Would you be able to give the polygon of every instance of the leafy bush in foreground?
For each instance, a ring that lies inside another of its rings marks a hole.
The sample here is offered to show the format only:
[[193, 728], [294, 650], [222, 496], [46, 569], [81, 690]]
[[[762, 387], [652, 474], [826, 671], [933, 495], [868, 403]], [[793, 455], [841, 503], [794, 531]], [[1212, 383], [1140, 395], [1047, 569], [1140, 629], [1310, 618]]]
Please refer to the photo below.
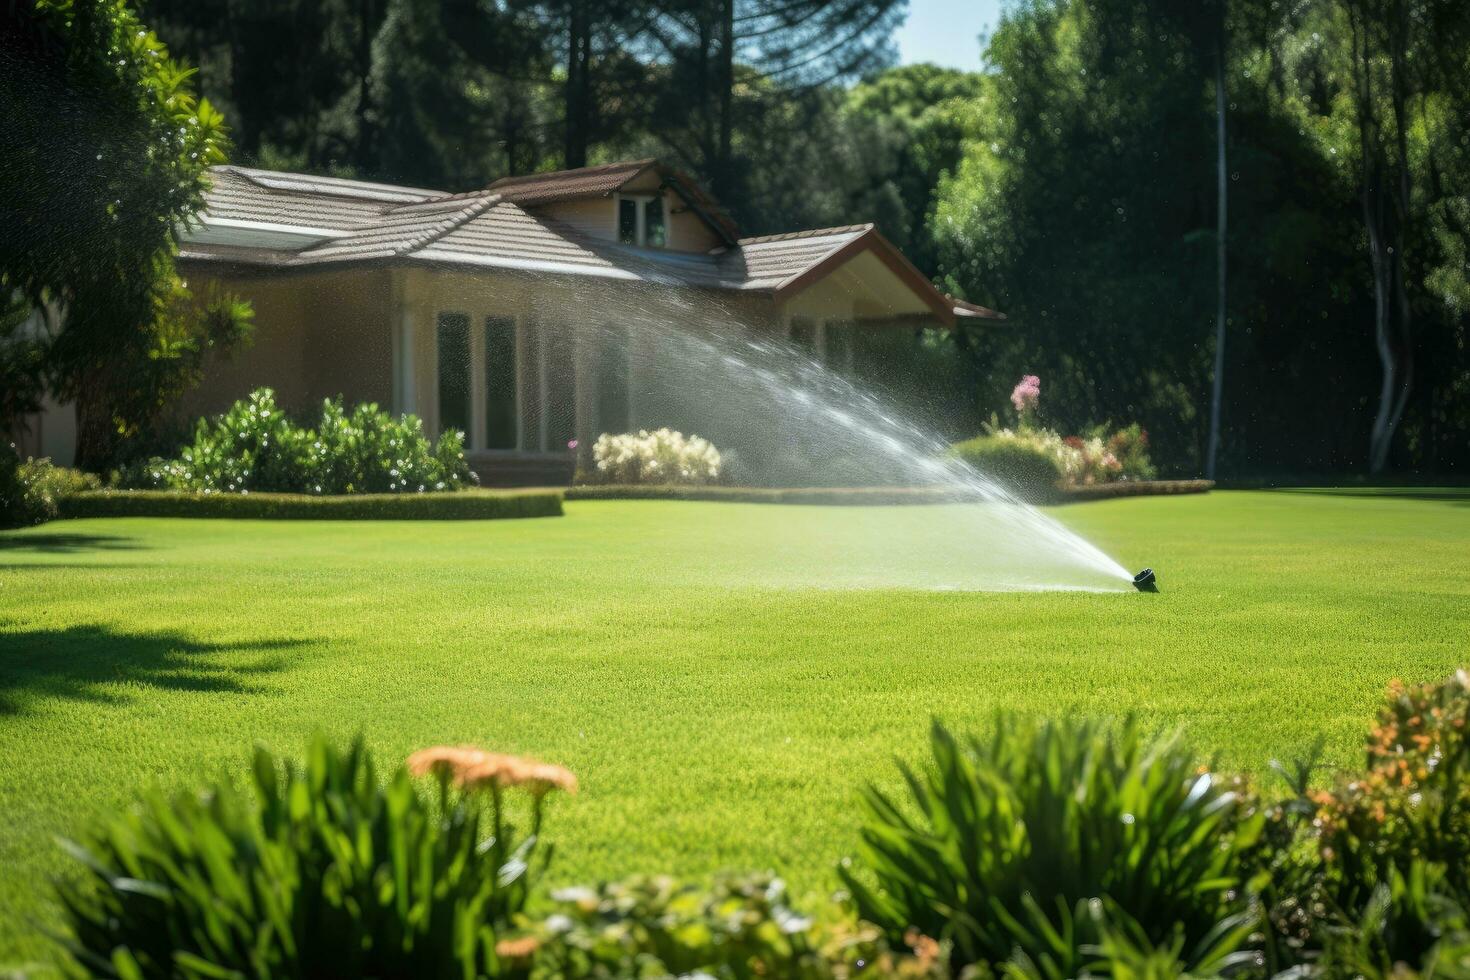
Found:
[[279, 492], [312, 494], [407, 493], [454, 490], [476, 482], [464, 458], [462, 433], [449, 429], [432, 445], [415, 415], [392, 416], [367, 402], [345, 411], [340, 399], [325, 400], [316, 430], [296, 425], [276, 403], [272, 389], [260, 388], [216, 418], [199, 420], [191, 443], [173, 460], [154, 458], [119, 473], [118, 484], [129, 488], [186, 490], [207, 493]]
[[[1429, 975], [1470, 975], [1470, 748], [1470, 675], [1461, 672], [1443, 682], [1411, 688], [1395, 681], [1367, 739], [1365, 765], [1361, 771], [1342, 774], [1327, 788], [1311, 789], [1312, 763], [1300, 764], [1292, 781], [1293, 796], [1272, 809], [1273, 836], [1271, 938], [1277, 946], [1288, 946], [1299, 958], [1313, 961], [1329, 975], [1399, 976], [1417, 968]], [[1449, 962], [1460, 963], [1458, 974], [1448, 969]]]
[[[537, 845], [544, 793], [551, 788], [576, 789], [567, 771], [515, 758], [459, 749], [431, 750], [412, 759], [415, 770], [439, 774], [438, 800], [430, 802], [417, 792], [407, 769], [399, 768], [383, 786], [360, 738], [342, 752], [318, 738], [302, 767], [256, 751], [251, 795], [224, 781], [202, 794], [149, 794], [138, 809], [113, 820], [84, 844], [68, 845], [90, 872], [83, 881], [64, 885], [60, 897], [71, 927], [70, 947], [78, 963], [92, 975], [123, 977], [343, 977], [516, 976], [525, 972], [495, 949], [524, 905], [551, 852]], [[530, 831], [525, 834], [511, 822], [506, 787], [530, 791]]]
[[96, 489], [100, 484], [95, 477], [76, 470], [56, 466], [48, 459], [21, 459], [13, 443], [0, 446], [0, 527], [30, 526], [54, 519], [58, 516], [62, 500], [70, 495]]
[[710, 889], [702, 889], [664, 877], [637, 877], [621, 882], [561, 890], [553, 895], [558, 907], [538, 926], [535, 976], [539, 978], [598, 978], [659, 976], [702, 976], [714, 978], [778, 977], [805, 980], [845, 977], [944, 977], [938, 944], [912, 934], [913, 955], [887, 950], [877, 930], [865, 925], [821, 926], [790, 908], [783, 881], [769, 874], [718, 877]]
[[1015, 955], [1047, 965], [1044, 976], [1076, 976], [1089, 961], [1083, 949], [1102, 941], [1090, 917], [1074, 914], [1080, 903], [1102, 898], [1137, 923], [1140, 935], [1155, 944], [1182, 941], [1182, 950], [1196, 950], [1245, 908], [1243, 892], [1250, 874], [1247, 856], [1265, 820], [1237, 782], [1209, 773], [1174, 740], [1149, 741], [1131, 721], [1116, 731], [1091, 723], [1028, 723], [1002, 717], [993, 740], [959, 739], [936, 722], [930, 738], [934, 764], [921, 774], [901, 764], [910, 795], [905, 804], [872, 787], [863, 794], [867, 815], [857, 859], [839, 868], [859, 914], [897, 938], [910, 927], [952, 943], [952, 964], [1001, 963]]

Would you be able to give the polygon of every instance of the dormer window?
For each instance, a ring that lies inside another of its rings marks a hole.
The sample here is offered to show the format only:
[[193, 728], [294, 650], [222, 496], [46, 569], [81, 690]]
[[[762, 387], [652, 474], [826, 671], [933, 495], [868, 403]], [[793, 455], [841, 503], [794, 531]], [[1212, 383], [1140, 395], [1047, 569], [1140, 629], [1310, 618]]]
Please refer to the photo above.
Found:
[[620, 194], [617, 199], [618, 236], [620, 243], [661, 248], [666, 246], [667, 240], [664, 203], [662, 195], [638, 195]]

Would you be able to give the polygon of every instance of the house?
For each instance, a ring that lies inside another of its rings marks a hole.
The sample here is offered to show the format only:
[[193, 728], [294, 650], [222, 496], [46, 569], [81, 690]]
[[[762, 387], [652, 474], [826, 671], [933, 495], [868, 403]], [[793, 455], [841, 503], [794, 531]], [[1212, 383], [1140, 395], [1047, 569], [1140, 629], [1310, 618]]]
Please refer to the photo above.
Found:
[[698, 428], [711, 420], [669, 417], [660, 395], [680, 386], [678, 368], [657, 366], [657, 337], [640, 326], [653, 317], [677, 318], [692, 331], [715, 319], [785, 336], [826, 363], [849, 367], [855, 338], [861, 331], [950, 326], [960, 317], [997, 317], [994, 312], [944, 296], [870, 224], [742, 238], [728, 215], [688, 176], [651, 159], [502, 179], [477, 192], [457, 193], [229, 166], [215, 167], [205, 210], [182, 235], [179, 269], [196, 290], [216, 285], [250, 299], [257, 315], [254, 343], [209, 365], [204, 382], [179, 409], [188, 417], [217, 412], [256, 386], [270, 385], [286, 408], [307, 409], [335, 394], [418, 414], [432, 433], [452, 426], [464, 430], [472, 465], [489, 484], [564, 482], [571, 473], [573, 441], [585, 446], [599, 433], [668, 423]]

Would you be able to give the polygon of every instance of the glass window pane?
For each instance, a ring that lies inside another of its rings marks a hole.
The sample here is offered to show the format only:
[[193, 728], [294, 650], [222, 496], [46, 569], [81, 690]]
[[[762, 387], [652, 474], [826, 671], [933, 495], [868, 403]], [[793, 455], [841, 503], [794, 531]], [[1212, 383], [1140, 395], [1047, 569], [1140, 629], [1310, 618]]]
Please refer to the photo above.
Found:
[[541, 333], [539, 320], [529, 319], [523, 323], [521, 361], [523, 369], [519, 378], [522, 396], [521, 439], [519, 446], [523, 451], [541, 451], [540, 421], [541, 417], [541, 362], [542, 352], [540, 348]]
[[799, 350], [809, 355], [815, 355], [816, 331], [816, 322], [810, 318], [797, 316], [790, 319], [790, 342]]
[[486, 425], [485, 430], [486, 449], [515, 449], [517, 444], [516, 415], [516, 349], [515, 320], [507, 317], [488, 317], [485, 324]]
[[626, 244], [637, 244], [637, 225], [638, 201], [624, 198], [619, 201], [618, 227], [619, 241]]
[[616, 434], [628, 431], [629, 385], [629, 334], [624, 325], [610, 325], [601, 332], [600, 354], [597, 364], [597, 434], [606, 433]]
[[571, 328], [565, 324], [557, 324], [544, 335], [546, 367], [546, 385], [547, 443], [545, 450], [551, 452], [564, 452], [569, 450], [569, 442], [575, 438], [576, 412], [576, 387], [573, 338]]
[[663, 202], [662, 198], [655, 198], [645, 203], [645, 244], [654, 247], [664, 247], [666, 243], [665, 219]]
[[441, 313], [437, 323], [439, 410], [440, 430], [455, 429], [467, 433], [469, 429], [470, 407], [469, 316], [462, 313]]

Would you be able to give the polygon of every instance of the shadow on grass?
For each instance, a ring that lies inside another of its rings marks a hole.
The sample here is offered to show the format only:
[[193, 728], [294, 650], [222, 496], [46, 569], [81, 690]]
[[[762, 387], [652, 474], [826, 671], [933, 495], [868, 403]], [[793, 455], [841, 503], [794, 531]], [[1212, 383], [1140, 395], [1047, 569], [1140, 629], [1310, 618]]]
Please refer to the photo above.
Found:
[[131, 698], [125, 687], [204, 693], [262, 693], [265, 689], [258, 681], [261, 677], [281, 671], [291, 661], [286, 652], [304, 643], [294, 640], [261, 641], [238, 644], [204, 643], [178, 633], [123, 633], [104, 625], [80, 625], [63, 628], [3, 631], [8, 624], [0, 623], [0, 715], [17, 714], [32, 697], [49, 697], [103, 704], [124, 704]]
[[0, 533], [0, 551], [26, 551], [42, 553], [82, 553], [115, 550], [138, 550], [147, 547], [135, 539], [123, 536], [41, 531], [22, 533]]

